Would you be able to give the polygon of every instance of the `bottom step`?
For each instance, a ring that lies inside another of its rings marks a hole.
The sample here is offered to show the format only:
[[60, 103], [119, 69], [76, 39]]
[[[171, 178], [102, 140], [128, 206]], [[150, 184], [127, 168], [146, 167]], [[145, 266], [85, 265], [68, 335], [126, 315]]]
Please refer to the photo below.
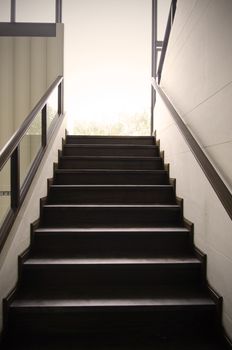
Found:
[[1, 350], [79, 350], [226, 350], [231, 349], [224, 339], [218, 338], [213, 335], [200, 337], [200, 336], [195, 335], [195, 337], [186, 337], [183, 335], [179, 338], [167, 337], [162, 339], [146, 335], [142, 336], [135, 333], [132, 337], [119, 334], [115, 336], [104, 334], [100, 336], [82, 337], [74, 337], [70, 336], [66, 337], [61, 336], [51, 337], [46, 336], [38, 337], [20, 336], [22, 337], [16, 339], [12, 338], [6, 343], [1, 345]]
[[126, 335], [141, 334], [151, 334], [157, 337], [175, 336], [199, 334], [205, 335], [212, 332], [216, 335], [217, 327], [217, 316], [216, 307], [210, 299], [190, 299], [189, 300], [179, 299], [157, 300], [153, 299], [147, 300], [143, 299], [137, 300], [102, 300], [71, 300], [15, 300], [9, 308], [9, 323], [11, 334], [19, 335], [26, 334], [42, 335], [46, 334], [51, 335], [62, 335], [86, 334], [89, 336], [102, 333], [100, 332], [115, 334], [115, 332]]

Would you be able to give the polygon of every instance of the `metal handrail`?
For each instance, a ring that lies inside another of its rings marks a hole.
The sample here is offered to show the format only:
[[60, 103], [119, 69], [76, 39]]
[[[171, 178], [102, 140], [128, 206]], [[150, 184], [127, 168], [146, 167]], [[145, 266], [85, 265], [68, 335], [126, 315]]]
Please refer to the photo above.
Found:
[[[152, 62], [153, 66], [152, 86], [154, 89], [153, 96], [153, 108], [155, 107], [156, 99], [156, 94], [157, 92], [164, 102], [174, 120], [192, 152], [203, 171], [218, 197], [232, 221], [232, 193], [230, 189], [226, 184], [211, 162], [208, 158], [202, 146], [198, 143], [185, 123], [163, 90], [159, 85], [161, 78], [162, 71], [169, 39], [170, 34], [176, 10], [176, 6], [177, 0], [172, 0], [164, 38], [158, 70], [157, 69], [157, 63], [156, 59], [157, 53], [160, 49], [157, 40], [155, 30], [155, 40], [154, 55], [155, 61]], [[153, 6], [157, 7], [157, 0], [153, 0]], [[156, 18], [153, 18], [153, 26], [155, 21], [157, 22], [157, 10], [156, 13]], [[158, 78], [158, 83], [156, 79], [156, 78]], [[155, 24], [157, 27], [157, 23]]]
[[220, 175], [216, 170], [214, 166], [208, 158], [200, 144], [196, 140], [189, 129], [186, 125], [181, 117], [178, 113], [173, 105], [163, 90], [158, 84], [154, 78], [152, 78], [152, 85], [156, 91], [160, 96], [164, 102], [172, 117], [175, 121], [179, 129], [196, 159], [214, 190], [226, 211], [231, 219], [232, 221], [232, 195], [231, 190], [227, 186]]
[[[29, 189], [40, 163], [46, 150], [48, 142], [53, 132], [59, 124], [63, 116], [63, 76], [58, 76], [50, 86], [36, 105], [26, 118], [18, 130], [14, 134], [0, 152], [0, 171], [9, 159], [11, 164], [10, 171], [11, 195], [11, 203], [10, 208], [0, 228], [0, 252], [3, 247], [12, 226], [17, 216], [19, 210]], [[41, 111], [41, 146], [34, 160], [22, 186], [20, 186], [20, 143], [33, 122]], [[57, 114], [48, 131], [47, 122], [47, 103], [50, 96], [57, 87], [58, 89], [58, 97]]]
[[21, 140], [37, 115], [43, 108], [45, 106], [48, 99], [55, 88], [62, 82], [63, 78], [62, 76], [58, 76], [55, 80], [50, 86], [46, 92], [39, 101], [26, 118], [23, 122], [19, 129], [17, 130], [6, 144], [0, 151], [0, 170], [1, 170], [19, 144]]

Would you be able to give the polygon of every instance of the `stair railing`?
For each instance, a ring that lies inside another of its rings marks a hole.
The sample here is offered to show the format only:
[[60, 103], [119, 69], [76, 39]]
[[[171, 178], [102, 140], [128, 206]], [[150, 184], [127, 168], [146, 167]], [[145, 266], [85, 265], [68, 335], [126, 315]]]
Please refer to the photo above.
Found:
[[[58, 76], [50, 86], [42, 97], [4, 147], [0, 151], [0, 172], [4, 171], [5, 178], [9, 177], [10, 191], [8, 191], [10, 198], [9, 208], [4, 211], [2, 222], [0, 217], [0, 251], [1, 251], [26, 195], [47, 148], [48, 148], [49, 142], [52, 136], [59, 126], [63, 119], [63, 76]], [[20, 182], [20, 178], [22, 167], [20, 161], [20, 145], [26, 141], [31, 145], [31, 137], [34, 137], [37, 147], [36, 146], [37, 151], [31, 160], [31, 164], [28, 171], [23, 170], [23, 178]]]
[[[172, 0], [166, 29], [164, 37], [164, 41], [160, 44], [157, 40], [157, 0], [153, 0], [153, 42], [154, 44], [152, 48], [153, 54], [152, 59], [152, 80], [151, 82], [153, 91], [152, 102], [152, 108], [154, 112], [156, 100], [156, 93], [158, 93], [166, 106], [177, 125], [193, 154], [203, 171], [218, 197], [232, 221], [232, 194], [230, 189], [211, 161], [208, 158], [202, 146], [198, 143], [181, 117], [178, 113], [168, 97], [160, 86], [160, 82], [168, 44], [170, 34], [175, 16], [177, 0]], [[157, 68], [157, 55], [162, 45], [161, 54], [158, 69]], [[153, 126], [153, 120], [152, 122], [152, 128]]]
[[[163, 41], [157, 40], [158, 26], [158, 0], [152, 0], [152, 67], [151, 71], [152, 73], [152, 77], [158, 78], [158, 83], [160, 83], [162, 72], [164, 62], [166, 54], [169, 38], [174, 19], [175, 16], [177, 0], [172, 0], [170, 7], [166, 28]], [[151, 86], [151, 134], [153, 134], [154, 128], [154, 109], [156, 101], [156, 91]], [[161, 53], [159, 60], [159, 66], [158, 63], [158, 58], [159, 52]], [[158, 69], [156, 68], [158, 64]]]

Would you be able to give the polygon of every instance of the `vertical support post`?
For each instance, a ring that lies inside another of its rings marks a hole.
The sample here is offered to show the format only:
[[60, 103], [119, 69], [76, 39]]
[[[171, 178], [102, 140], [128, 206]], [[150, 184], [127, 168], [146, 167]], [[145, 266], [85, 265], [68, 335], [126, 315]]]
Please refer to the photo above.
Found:
[[[156, 80], [157, 64], [157, 47], [156, 49], [157, 41], [157, 0], [152, 0], [152, 61], [151, 74]], [[155, 89], [151, 86], [151, 135], [153, 134], [154, 128], [154, 110], [156, 99], [156, 93]]]
[[171, 6], [171, 25], [172, 27], [175, 15], [176, 10], [177, 0], [173, 0]]
[[11, 0], [11, 21], [12, 23], [16, 22], [16, 0]]
[[11, 159], [11, 207], [14, 211], [15, 210], [19, 207], [20, 199], [20, 158], [19, 147], [20, 147], [19, 144], [12, 154]]
[[46, 147], [47, 143], [47, 104], [43, 107], [42, 112], [42, 146], [43, 148]]
[[172, 28], [172, 26], [174, 19], [176, 10], [176, 6], [177, 0], [172, 0], [172, 2], [170, 8], [167, 24], [164, 37], [162, 49], [160, 58], [158, 70], [157, 72], [158, 84], [160, 83], [162, 71], [166, 53], [169, 40], [170, 33]]
[[63, 80], [62, 80], [58, 87], [58, 115], [61, 116], [59, 115], [63, 114]]
[[62, 0], [56, 0], [56, 19], [55, 17], [56, 23], [62, 23]]

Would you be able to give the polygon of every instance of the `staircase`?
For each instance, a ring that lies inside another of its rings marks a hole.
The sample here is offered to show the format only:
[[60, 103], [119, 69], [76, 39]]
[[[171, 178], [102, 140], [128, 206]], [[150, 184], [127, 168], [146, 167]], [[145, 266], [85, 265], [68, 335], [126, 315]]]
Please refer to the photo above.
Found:
[[41, 200], [41, 210], [40, 219], [32, 225], [31, 248], [19, 258], [19, 279], [17, 287], [4, 302], [4, 312], [5, 329], [3, 341], [3, 349], [45, 350], [50, 349], [94, 349], [173, 350], [178, 349], [193, 350], [221, 350], [230, 348], [222, 335], [220, 316], [220, 298], [207, 286], [205, 273], [206, 267], [205, 256], [193, 247], [193, 226], [183, 218], [182, 201], [175, 196], [175, 181], [169, 178], [168, 167], [164, 165], [159, 149], [153, 137], [67, 136], [60, 153], [58, 163], [54, 168], [54, 179], [48, 181], [48, 196]]

